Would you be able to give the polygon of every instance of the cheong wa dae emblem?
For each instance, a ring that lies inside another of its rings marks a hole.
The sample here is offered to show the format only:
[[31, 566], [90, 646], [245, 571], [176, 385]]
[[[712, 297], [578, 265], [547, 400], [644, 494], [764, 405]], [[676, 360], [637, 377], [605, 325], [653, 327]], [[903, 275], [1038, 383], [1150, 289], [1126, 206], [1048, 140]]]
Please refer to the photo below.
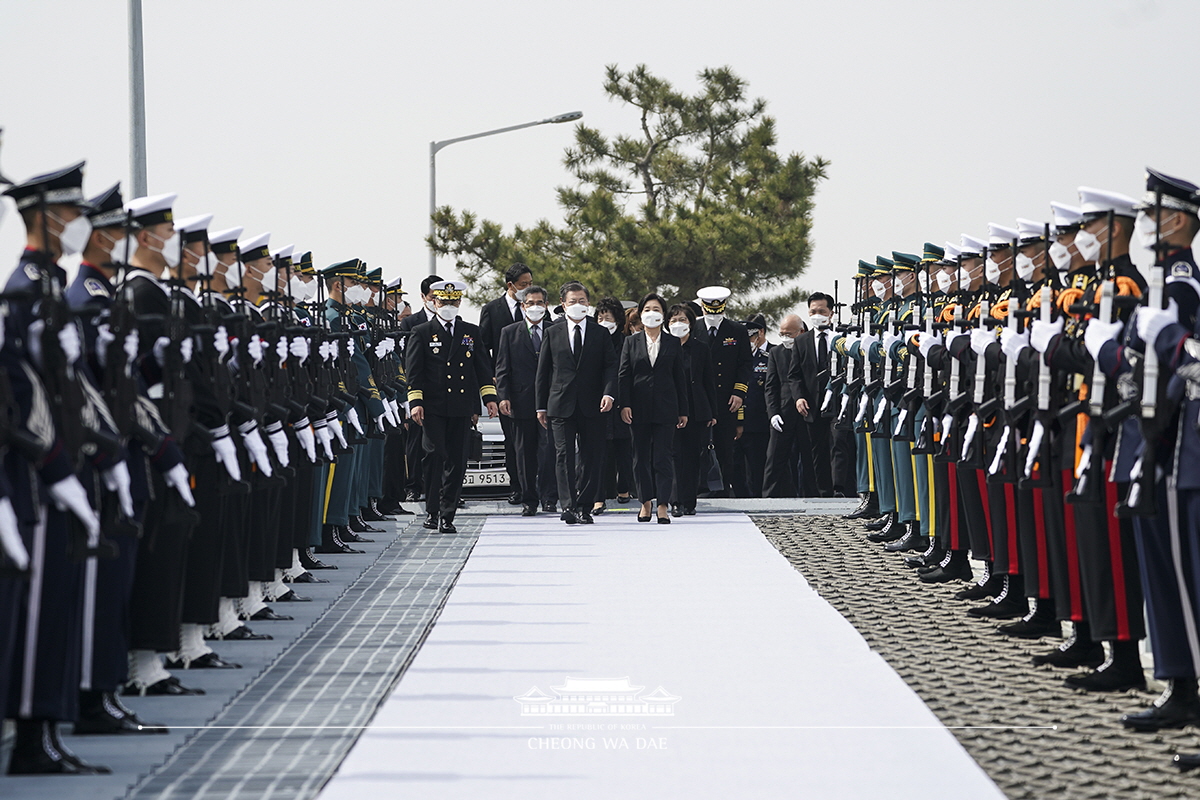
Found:
[[521, 716], [674, 716], [674, 704], [683, 699], [670, 693], [660, 686], [648, 693], [643, 693], [645, 687], [631, 685], [628, 677], [613, 679], [582, 679], [566, 677], [562, 686], [551, 686], [554, 695], [545, 694], [536, 685], [524, 694], [513, 698], [521, 705]]

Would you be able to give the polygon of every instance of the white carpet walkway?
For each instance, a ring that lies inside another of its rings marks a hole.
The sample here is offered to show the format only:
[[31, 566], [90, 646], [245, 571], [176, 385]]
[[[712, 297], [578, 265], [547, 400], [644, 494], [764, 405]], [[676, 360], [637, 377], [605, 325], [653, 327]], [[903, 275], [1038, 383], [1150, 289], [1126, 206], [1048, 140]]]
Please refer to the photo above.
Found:
[[631, 514], [607, 514], [590, 526], [569, 526], [550, 518], [490, 517], [434, 629], [408, 671], [322, 794], [322, 800], [385, 798], [857, 798], [1002, 798], [1002, 794], [914, 693], [835, 610], [818, 596], [743, 514], [715, 514], [676, 519], [670, 526], [637, 523]]

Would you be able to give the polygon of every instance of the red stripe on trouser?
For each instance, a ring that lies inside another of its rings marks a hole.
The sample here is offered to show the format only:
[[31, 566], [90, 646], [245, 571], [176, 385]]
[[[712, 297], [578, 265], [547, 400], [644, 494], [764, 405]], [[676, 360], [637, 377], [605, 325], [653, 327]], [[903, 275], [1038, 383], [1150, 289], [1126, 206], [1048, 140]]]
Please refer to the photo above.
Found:
[[1009, 574], [1020, 574], [1019, 550], [1017, 542], [1017, 513], [1014, 494], [1014, 483], [1005, 483], [1009, 547]]
[[1033, 493], [1036, 530], [1036, 540], [1039, 584], [1038, 585], [1038, 598], [1047, 598], [1051, 596], [1049, 584], [1050, 580], [1048, 562], [1048, 549], [1044, 516], [1044, 505], [1043, 490], [1034, 488]]
[[[1117, 487], [1114, 482], [1106, 482], [1105, 510], [1107, 515], [1109, 545], [1118, 635], [1118, 640], [1127, 642], [1130, 638], [1129, 617], [1127, 603], [1120, 526], [1120, 522], [1114, 513], [1118, 500]], [[1106, 463], [1105, 474], [1109, 474], [1109, 465]]]
[[955, 463], [949, 463], [948, 468], [948, 478], [950, 502], [950, 545], [952, 550], [959, 550], [960, 534], [959, 507], [960, 499], [958, 493], [956, 467]]
[[986, 483], [986, 478], [983, 470], [976, 470], [976, 475], [983, 509], [990, 555], [994, 560], [996, 550], [993, 535], [992, 524], [990, 512], [990, 506]]
[[[1071, 620], [1075, 622], [1081, 622], [1084, 618], [1082, 609], [1081, 582], [1079, 570], [1076, 525], [1072, 506], [1065, 503], [1065, 526], [1066, 554], [1069, 582], [1069, 601], [1071, 612]], [[1071, 470], [1063, 470], [1063, 486], [1069, 485], [1073, 480], [1073, 474]]]

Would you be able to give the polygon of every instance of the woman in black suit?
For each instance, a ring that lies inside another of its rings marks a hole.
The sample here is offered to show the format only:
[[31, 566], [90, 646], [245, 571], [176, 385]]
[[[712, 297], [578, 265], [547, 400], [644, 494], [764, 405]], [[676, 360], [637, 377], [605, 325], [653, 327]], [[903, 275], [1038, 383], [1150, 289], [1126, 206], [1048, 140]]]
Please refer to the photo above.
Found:
[[[627, 504], [631, 498], [631, 489], [634, 485], [633, 468], [633, 453], [630, 426], [621, 421], [619, 409], [615, 409], [602, 415], [606, 429], [605, 454], [603, 473], [603, 493], [592, 509], [593, 516], [604, 512], [606, 508], [605, 499], [615, 497], [618, 504]], [[596, 304], [595, 320], [610, 331], [616, 356], [619, 361], [626, 335], [626, 313], [620, 301], [611, 297], [605, 297]]]
[[707, 429], [715, 425], [716, 398], [715, 381], [709, 348], [705, 342], [690, 335], [696, 320], [695, 313], [689, 304], [675, 304], [668, 311], [668, 331], [681, 341], [685, 377], [689, 393], [689, 407], [688, 424], [676, 430], [674, 441], [674, 459], [676, 480], [672, 498], [672, 516], [694, 515], [695, 511], [700, 469], [708, 442]]
[[652, 500], [658, 499], [658, 523], [669, 524], [668, 501], [674, 483], [673, 442], [675, 431], [688, 423], [688, 390], [684, 375], [680, 341], [664, 330], [666, 303], [658, 294], [650, 293], [640, 301], [638, 311], [644, 330], [626, 338], [621, 355], [618, 376], [619, 403], [623, 422], [631, 425], [634, 448], [634, 469], [639, 500], [642, 504], [639, 521], [649, 522]]

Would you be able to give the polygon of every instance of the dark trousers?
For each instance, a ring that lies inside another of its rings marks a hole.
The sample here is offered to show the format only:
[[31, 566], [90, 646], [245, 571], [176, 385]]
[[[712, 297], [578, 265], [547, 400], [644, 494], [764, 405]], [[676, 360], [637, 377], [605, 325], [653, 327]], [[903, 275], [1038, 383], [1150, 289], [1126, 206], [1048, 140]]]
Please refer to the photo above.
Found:
[[423, 427], [409, 421], [405, 436], [406, 470], [406, 478], [405, 489], [419, 497], [424, 488], [424, 432]]
[[538, 465], [538, 493], [542, 504], [556, 504], [558, 500], [558, 486], [556, 474], [556, 450], [552, 433], [548, 428], [542, 428], [539, 422], [538, 441], [539, 460]]
[[506, 439], [506, 451], [511, 443], [514, 455], [505, 457], [510, 469], [515, 469], [518, 478], [513, 483], [514, 491], [519, 489], [523, 505], [530, 506], [538, 505], [541, 496], [539, 489], [539, 464], [542, 448], [542, 442], [546, 440], [546, 431], [536, 418], [521, 418], [501, 417], [507, 420]]
[[800, 433], [807, 433], [804, 423], [799, 413], [793, 408], [783, 410], [781, 416], [784, 422], [782, 431], [771, 430], [767, 447], [763, 489], [764, 496], [773, 498], [794, 497], [798, 496], [800, 483], [799, 474], [801, 459], [806, 451], [800, 447]]
[[733, 446], [737, 423], [736, 414], [730, 411], [723, 405], [716, 413], [717, 424], [712, 428], [712, 441], [715, 455], [721, 471], [724, 485], [724, 491], [728, 497], [734, 485], [734, 475], [738, 472], [733, 451]]
[[448, 417], [428, 412], [423, 419], [426, 504], [426, 513], [450, 522], [454, 518], [462, 488], [466, 463], [466, 435], [470, 422], [470, 417]]
[[[801, 424], [806, 426], [810, 445], [808, 452], [808, 460], [804, 463], [805, 473], [810, 477], [806, 479], [805, 496], [832, 497], [834, 488], [833, 472], [834, 450], [832, 440], [832, 418], [818, 418], [811, 421], [802, 421]], [[818, 413], [810, 409], [810, 417]]]
[[832, 484], [833, 491], [847, 497], [853, 497], [857, 492], [856, 463], [856, 452], [857, 444], [855, 435], [852, 430], [843, 430], [835, 428], [832, 435], [833, 439], [833, 461]]
[[176, 491], [167, 486], [158, 472], [151, 471], [154, 499], [148, 504], [139, 545], [131, 604], [131, 649], [155, 650], [161, 652], [171, 652], [178, 649], [187, 547], [192, 527], [189, 511]]
[[674, 460], [672, 454], [676, 428], [672, 423], [639, 424], [635, 421], [632, 426], [634, 448], [633, 461], [639, 502], [645, 503], [657, 498], [658, 505], [668, 505], [675, 482]]
[[406, 460], [407, 433], [403, 430], [388, 433], [385, 439], [383, 473], [382, 498], [388, 501], [395, 502], [403, 501], [406, 493], [405, 485], [407, 481]]
[[210, 452], [207, 457], [201, 456], [193, 458], [191, 462], [196, 480], [194, 495], [200, 519], [195, 532], [188, 542], [187, 559], [187, 577], [184, 588], [182, 622], [210, 625], [218, 621], [218, 615], [225, 532], [223, 496], [220, 491], [224, 469]]
[[605, 441], [604, 498], [614, 498], [620, 495], [627, 495], [631, 493], [634, 483], [633, 470], [633, 455], [632, 440], [628, 438], [614, 438]]
[[[578, 413], [570, 417], [549, 417], [556, 455], [556, 468], [559, 505], [565, 510], [581, 509], [590, 512], [599, 495], [603, 460], [604, 429], [599, 418], [588, 418]], [[576, 441], [578, 437], [578, 464], [576, 454]]]
[[670, 501], [684, 509], [694, 509], [696, 504], [700, 472], [708, 442], [708, 427], [702, 422], [689, 420], [688, 426], [675, 430], [674, 442], [675, 485]]
[[518, 465], [518, 457], [516, 451], [516, 443], [515, 428], [518, 420], [509, 416], [501, 414], [499, 418], [504, 437], [506, 471], [509, 477], [509, 484], [512, 492], [516, 492], [523, 487], [520, 477]]
[[763, 496], [764, 474], [769, 438], [769, 432], [745, 432], [734, 442], [736, 458], [739, 466], [737, 492], [740, 497], [758, 498]]

